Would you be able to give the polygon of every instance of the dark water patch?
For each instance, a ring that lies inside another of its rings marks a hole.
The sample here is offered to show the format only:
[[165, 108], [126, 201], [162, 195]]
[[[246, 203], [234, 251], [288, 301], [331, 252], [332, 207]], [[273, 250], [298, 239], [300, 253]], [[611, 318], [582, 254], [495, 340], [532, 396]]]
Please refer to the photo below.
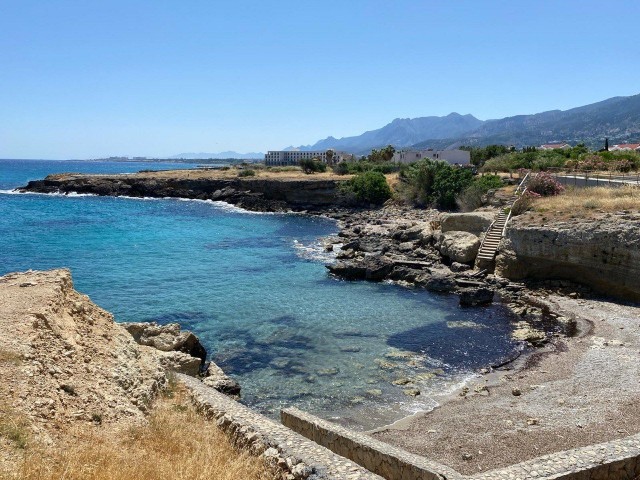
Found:
[[275, 358], [275, 354], [259, 349], [239, 349], [214, 355], [213, 359], [215, 363], [222, 367], [224, 371], [231, 374], [240, 375], [246, 374], [257, 370], [261, 370], [269, 367], [270, 362]]
[[290, 315], [284, 315], [282, 316], [276, 317], [268, 320], [268, 322], [275, 324], [280, 325], [292, 326], [298, 323], [298, 319], [294, 316]]
[[338, 331], [331, 334], [336, 338], [341, 338], [339, 339], [348, 338], [375, 338], [379, 336], [377, 334], [369, 332], [365, 332], [357, 330], [346, 330], [344, 331]]
[[[457, 370], [462, 369], [476, 369], [497, 362], [514, 354], [519, 348], [519, 343], [510, 338], [510, 334], [513, 328], [508, 315], [503, 309], [487, 308], [479, 308], [470, 320], [468, 315], [461, 316], [455, 313], [448, 314], [443, 322], [439, 322], [410, 329], [390, 336], [387, 341], [388, 345], [402, 350], [406, 350], [425, 355], [452, 367]], [[460, 320], [474, 323], [488, 328], [449, 328], [446, 322], [455, 322]]]

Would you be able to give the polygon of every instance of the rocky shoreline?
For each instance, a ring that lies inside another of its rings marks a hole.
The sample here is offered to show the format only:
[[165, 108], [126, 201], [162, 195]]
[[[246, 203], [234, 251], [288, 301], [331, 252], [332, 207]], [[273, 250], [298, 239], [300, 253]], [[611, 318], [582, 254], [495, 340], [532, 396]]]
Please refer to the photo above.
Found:
[[290, 211], [316, 213], [340, 213], [345, 208], [353, 206], [353, 201], [340, 193], [339, 184], [346, 180], [288, 177], [283, 174], [282, 178], [228, 177], [209, 170], [180, 170], [178, 171], [140, 172], [135, 174], [101, 175], [90, 175], [69, 173], [48, 175], [45, 179], [32, 181], [18, 190], [22, 192], [67, 194], [71, 193], [88, 194], [103, 196], [123, 196], [143, 198], [180, 198], [217, 201], [223, 201], [247, 210], [259, 212], [286, 212]]

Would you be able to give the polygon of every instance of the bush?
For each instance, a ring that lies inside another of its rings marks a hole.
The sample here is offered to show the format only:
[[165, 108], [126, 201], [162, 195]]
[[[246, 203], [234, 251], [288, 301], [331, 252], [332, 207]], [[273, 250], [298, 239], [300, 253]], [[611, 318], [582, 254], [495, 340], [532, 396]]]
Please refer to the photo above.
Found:
[[444, 209], [456, 209], [456, 197], [473, 182], [473, 175], [470, 170], [452, 166], [445, 162], [428, 160], [422, 160], [412, 164], [400, 172], [401, 183], [399, 187], [400, 193], [404, 200], [419, 206], [433, 206]]
[[526, 212], [532, 208], [534, 200], [541, 197], [539, 195], [530, 191], [526, 191], [520, 198], [515, 201], [511, 209], [511, 215], [516, 216]]
[[333, 172], [336, 174], [340, 175], [344, 175], [349, 173], [349, 167], [347, 163], [348, 162], [340, 162], [332, 167]]
[[544, 172], [536, 174], [528, 183], [527, 188], [528, 191], [541, 196], [551, 196], [561, 194], [564, 190], [564, 186], [557, 181], [553, 176]]
[[256, 174], [255, 170], [249, 169], [242, 169], [238, 174], [239, 177], [246, 177], [255, 176]]
[[304, 173], [309, 174], [317, 172], [325, 172], [327, 168], [327, 165], [319, 160], [314, 158], [315, 159], [306, 159], [300, 160], [300, 166], [304, 172]]
[[391, 191], [385, 177], [382, 173], [374, 171], [369, 171], [357, 175], [347, 182], [345, 186], [346, 190], [351, 193], [360, 201], [375, 204], [381, 204], [391, 197]]
[[501, 188], [504, 184], [501, 178], [495, 175], [486, 175], [481, 177], [477, 177], [473, 180], [472, 184], [463, 190], [456, 198], [456, 203], [460, 210], [467, 211], [471, 211], [483, 206], [483, 197], [489, 190], [494, 189]]

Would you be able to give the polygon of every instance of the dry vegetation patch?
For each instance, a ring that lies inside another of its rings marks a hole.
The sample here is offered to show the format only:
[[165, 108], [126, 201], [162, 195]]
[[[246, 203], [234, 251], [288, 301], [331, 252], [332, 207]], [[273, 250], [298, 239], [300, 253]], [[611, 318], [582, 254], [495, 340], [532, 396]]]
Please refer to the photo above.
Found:
[[[247, 453], [236, 451], [225, 435], [217, 428], [216, 424], [197, 413], [187, 400], [184, 392], [179, 388], [175, 395], [167, 396], [158, 401], [145, 424], [119, 432], [105, 431], [98, 425], [76, 429], [63, 443], [54, 447], [41, 444], [30, 444], [26, 440], [16, 439], [14, 448], [21, 448], [23, 452], [21, 462], [11, 471], [0, 471], [0, 477], [4, 480], [132, 480], [155, 480], [159, 479], [178, 480], [205, 480], [268, 479], [273, 478], [261, 460]], [[0, 434], [5, 434], [4, 422], [0, 427]], [[17, 431], [24, 431], [23, 426], [18, 426]]]
[[570, 187], [561, 195], [539, 198], [533, 204], [533, 210], [537, 212], [576, 216], [583, 216], [588, 217], [595, 213], [614, 213], [622, 211], [640, 212], [640, 188], [633, 186], [626, 186], [617, 188], [601, 187], [578, 188]]

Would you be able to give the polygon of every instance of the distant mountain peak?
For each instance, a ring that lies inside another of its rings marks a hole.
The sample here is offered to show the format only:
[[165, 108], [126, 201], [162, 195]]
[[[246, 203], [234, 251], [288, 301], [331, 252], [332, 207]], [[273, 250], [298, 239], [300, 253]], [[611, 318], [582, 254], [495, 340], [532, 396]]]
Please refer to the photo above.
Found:
[[592, 104], [563, 111], [556, 110], [483, 121], [470, 114], [450, 113], [444, 116], [429, 116], [413, 118], [396, 118], [382, 128], [367, 131], [360, 135], [340, 138], [330, 136], [311, 145], [296, 147], [302, 150], [325, 150], [329, 148], [360, 154], [391, 144], [398, 148], [453, 148], [463, 145], [486, 145], [494, 143], [521, 146], [546, 144], [553, 138], [572, 143], [584, 142], [591, 147], [601, 146], [605, 136], [619, 143], [640, 140], [640, 95], [626, 97], [617, 96]]

